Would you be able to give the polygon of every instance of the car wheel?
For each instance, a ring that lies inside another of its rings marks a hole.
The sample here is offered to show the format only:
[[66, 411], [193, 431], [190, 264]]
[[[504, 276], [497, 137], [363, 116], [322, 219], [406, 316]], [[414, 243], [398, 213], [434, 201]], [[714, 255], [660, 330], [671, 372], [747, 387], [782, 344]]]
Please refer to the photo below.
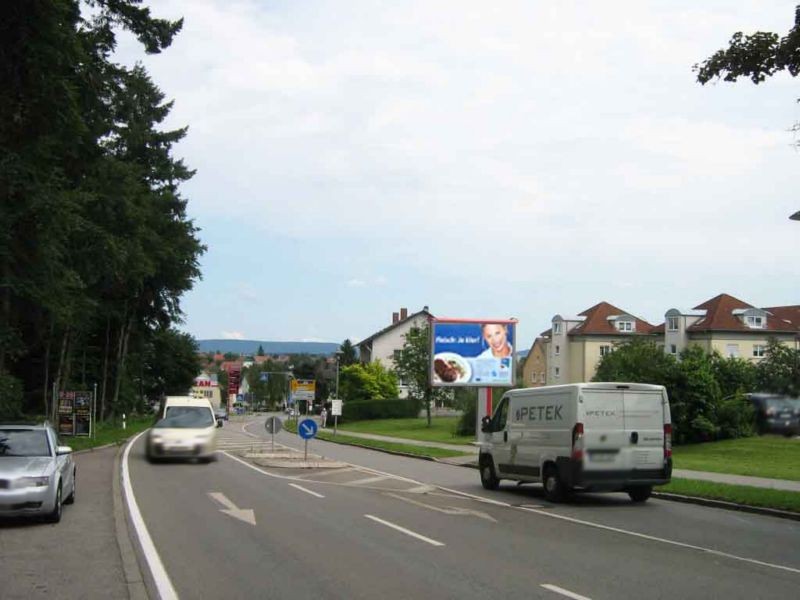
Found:
[[628, 490], [628, 494], [633, 502], [641, 503], [646, 501], [651, 495], [652, 491], [652, 486], [637, 486], [639, 487], [632, 488]]
[[490, 456], [482, 456], [480, 462], [480, 475], [482, 486], [488, 490], [496, 490], [499, 485], [499, 478], [497, 477], [494, 469], [493, 460]]
[[45, 517], [45, 521], [52, 523], [57, 523], [61, 520], [62, 512], [62, 492], [61, 483], [59, 482], [57, 490], [55, 505], [53, 511]]
[[65, 504], [74, 504], [76, 497], [76, 473], [74, 470], [73, 475], [73, 485], [72, 490], [70, 494], [65, 501]]
[[564, 485], [560, 478], [557, 468], [551, 464], [550, 466], [546, 467], [545, 474], [543, 481], [544, 490], [546, 499], [551, 502], [558, 503], [564, 501], [566, 494], [566, 490]]

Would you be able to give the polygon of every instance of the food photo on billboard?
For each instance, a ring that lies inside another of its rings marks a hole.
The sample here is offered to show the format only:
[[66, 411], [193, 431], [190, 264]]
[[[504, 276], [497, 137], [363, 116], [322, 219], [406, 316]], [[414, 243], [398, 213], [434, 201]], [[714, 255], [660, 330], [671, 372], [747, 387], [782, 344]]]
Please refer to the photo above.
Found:
[[431, 379], [433, 386], [445, 387], [458, 386], [512, 386], [514, 381], [514, 360], [515, 320], [454, 320], [434, 320], [432, 324], [432, 350]]

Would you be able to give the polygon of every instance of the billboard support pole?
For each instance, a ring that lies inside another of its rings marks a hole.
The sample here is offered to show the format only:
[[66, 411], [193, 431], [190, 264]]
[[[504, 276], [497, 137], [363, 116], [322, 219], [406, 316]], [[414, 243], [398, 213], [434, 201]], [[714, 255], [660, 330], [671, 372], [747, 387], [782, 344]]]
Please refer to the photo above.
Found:
[[492, 387], [482, 387], [478, 389], [476, 417], [476, 439], [481, 440], [481, 424], [483, 417], [487, 416], [491, 417], [492, 413]]

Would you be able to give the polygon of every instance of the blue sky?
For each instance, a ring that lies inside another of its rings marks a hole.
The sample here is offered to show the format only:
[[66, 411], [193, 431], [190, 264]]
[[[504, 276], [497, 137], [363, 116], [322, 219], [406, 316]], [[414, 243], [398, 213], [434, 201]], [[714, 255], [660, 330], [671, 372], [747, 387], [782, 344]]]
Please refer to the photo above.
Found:
[[189, 126], [189, 135], [175, 150], [198, 174], [182, 189], [209, 252], [202, 258], [203, 280], [184, 298], [185, 329], [199, 338], [340, 341], [347, 337], [356, 341], [385, 326], [401, 305], [413, 312], [427, 305], [438, 316], [519, 318], [519, 347], [528, 346], [555, 314], [574, 314], [604, 300], [656, 324], [670, 307], [692, 307], [724, 291], [758, 306], [798, 304], [800, 224], [787, 219], [800, 205], [795, 177], [800, 161], [790, 128], [800, 117], [797, 80], [781, 74], [763, 84], [696, 84], [692, 66], [723, 46], [734, 31], [787, 31], [794, 18], [794, 1], [748, 0], [674, 1], [545, 2], [423, 1], [418, 2], [163, 0], [148, 3], [156, 17], [185, 18], [185, 27], [165, 54], [146, 57], [132, 40], [122, 37], [116, 58], [127, 64], [139, 59], [175, 106], [168, 126]]

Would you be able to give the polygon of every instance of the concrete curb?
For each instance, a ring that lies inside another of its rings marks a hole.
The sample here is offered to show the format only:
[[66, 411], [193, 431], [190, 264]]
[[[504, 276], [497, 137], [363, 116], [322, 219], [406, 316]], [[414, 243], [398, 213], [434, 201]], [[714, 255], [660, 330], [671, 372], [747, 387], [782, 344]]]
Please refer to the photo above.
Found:
[[[700, 497], [688, 496], [664, 492], [658, 492], [654, 491], [652, 496], [664, 500], [694, 504], [727, 510], [731, 510], [800, 521], [800, 513], [769, 508], [746, 505]], [[475, 469], [479, 468], [477, 463], [460, 464], [454, 464], [443, 459], [400, 452], [330, 440], [322, 440], [341, 444], [362, 447], [381, 452], [436, 462], [453, 466]]]
[[683, 495], [665, 492], [658, 492], [654, 491], [652, 496], [661, 499], [678, 502], [694, 504], [723, 509], [757, 514], [787, 519], [800, 521], [800, 513], [763, 507], [759, 507], [718, 500], [700, 497]]
[[[125, 579], [130, 600], [146, 600], [150, 599], [137, 558], [137, 553], [131, 540], [128, 526], [126, 505], [122, 496], [120, 479], [121, 475], [121, 455], [125, 444], [120, 444], [114, 462], [113, 485], [113, 503], [116, 538], [122, 560]], [[107, 447], [115, 445], [110, 443]]]

